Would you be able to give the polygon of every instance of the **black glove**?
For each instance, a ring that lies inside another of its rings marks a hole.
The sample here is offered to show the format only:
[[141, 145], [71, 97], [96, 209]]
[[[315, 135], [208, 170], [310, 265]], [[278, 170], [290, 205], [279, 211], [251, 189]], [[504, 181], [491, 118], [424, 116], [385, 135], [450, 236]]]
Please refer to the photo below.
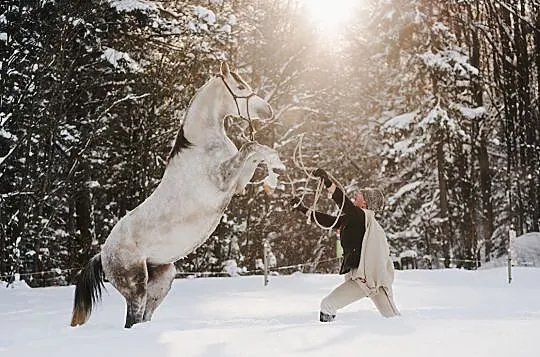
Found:
[[297, 205], [299, 204], [300, 200], [298, 197], [293, 197], [290, 201], [290, 203], [293, 207], [294, 209], [298, 209]]
[[322, 179], [324, 183], [327, 188], [331, 186], [332, 182], [329, 177], [327, 173], [323, 169], [319, 168], [317, 168], [312, 174], [313, 176], [318, 177]]
[[292, 207], [293, 207], [292, 209], [300, 212], [305, 213], [307, 212], [307, 208], [305, 208], [302, 204], [298, 204], [300, 203], [300, 199], [298, 197], [294, 197], [289, 201]]

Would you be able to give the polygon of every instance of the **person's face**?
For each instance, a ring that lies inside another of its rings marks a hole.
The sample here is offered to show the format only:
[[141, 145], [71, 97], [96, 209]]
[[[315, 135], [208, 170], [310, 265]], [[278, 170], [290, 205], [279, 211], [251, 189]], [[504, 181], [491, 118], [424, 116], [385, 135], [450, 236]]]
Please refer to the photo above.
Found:
[[358, 192], [355, 196], [354, 201], [355, 206], [365, 209], [367, 208], [367, 203], [362, 192]]

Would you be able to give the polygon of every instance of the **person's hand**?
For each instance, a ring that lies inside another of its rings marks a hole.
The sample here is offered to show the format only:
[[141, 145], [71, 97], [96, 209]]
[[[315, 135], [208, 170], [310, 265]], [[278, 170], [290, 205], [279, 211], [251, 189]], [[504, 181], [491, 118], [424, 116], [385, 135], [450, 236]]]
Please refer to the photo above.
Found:
[[322, 168], [317, 168], [312, 174], [313, 176], [318, 177], [322, 179], [324, 183], [327, 188], [331, 186], [332, 182], [329, 177], [325, 170], [321, 169]]
[[328, 179], [328, 175], [325, 170], [321, 169], [322, 168], [317, 168], [312, 174], [313, 176], [318, 177], [324, 179]]
[[291, 207], [292, 205], [294, 209], [297, 209], [298, 204], [300, 203], [300, 199], [297, 197], [293, 197], [290, 201]]
[[309, 210], [301, 203], [301, 199], [297, 197], [293, 197], [289, 202], [290, 202], [293, 211], [297, 211], [305, 214]]

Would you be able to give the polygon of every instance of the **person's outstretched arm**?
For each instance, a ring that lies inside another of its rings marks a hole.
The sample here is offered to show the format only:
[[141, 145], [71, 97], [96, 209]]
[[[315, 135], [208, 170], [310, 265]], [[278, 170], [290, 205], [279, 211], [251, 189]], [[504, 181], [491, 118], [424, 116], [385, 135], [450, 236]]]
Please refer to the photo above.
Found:
[[291, 200], [291, 204], [293, 204], [294, 209], [306, 215], [307, 215], [309, 211], [311, 221], [316, 221], [322, 226], [328, 228], [333, 226], [334, 229], [338, 229], [341, 225], [343, 221], [344, 217], [343, 215], [338, 218], [338, 217], [316, 211], [311, 211], [306, 207], [300, 204], [296, 207], [294, 207], [300, 200], [296, 198]]
[[354, 212], [356, 207], [352, 201], [344, 194], [340, 188], [331, 181], [327, 173], [323, 170], [319, 168], [313, 172], [314, 176], [322, 178], [325, 186], [332, 194], [332, 198], [336, 204], [340, 207], [343, 205], [343, 211], [347, 214]]

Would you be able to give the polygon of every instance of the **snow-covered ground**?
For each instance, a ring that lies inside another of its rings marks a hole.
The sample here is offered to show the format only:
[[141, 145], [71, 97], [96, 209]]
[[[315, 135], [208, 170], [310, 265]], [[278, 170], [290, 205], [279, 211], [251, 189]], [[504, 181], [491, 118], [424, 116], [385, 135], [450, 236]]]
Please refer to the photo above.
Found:
[[477, 271], [449, 270], [396, 271], [395, 296], [403, 316], [391, 319], [380, 317], [369, 299], [364, 299], [343, 309], [332, 324], [318, 323], [319, 300], [342, 280], [339, 275], [311, 275], [271, 276], [269, 286], [264, 286], [262, 276], [176, 280], [170, 293], [156, 313], [152, 322], [124, 329], [124, 302], [115, 289], [107, 285], [108, 290], [86, 325], [75, 328], [68, 327], [71, 312], [73, 287], [0, 289], [0, 356], [26, 357], [111, 356], [117, 357], [192, 356], [247, 356], [251, 357], [314, 356], [419, 356], [530, 357], [539, 355], [540, 337], [540, 268], [514, 268], [514, 280], [508, 285], [504, 267]]

